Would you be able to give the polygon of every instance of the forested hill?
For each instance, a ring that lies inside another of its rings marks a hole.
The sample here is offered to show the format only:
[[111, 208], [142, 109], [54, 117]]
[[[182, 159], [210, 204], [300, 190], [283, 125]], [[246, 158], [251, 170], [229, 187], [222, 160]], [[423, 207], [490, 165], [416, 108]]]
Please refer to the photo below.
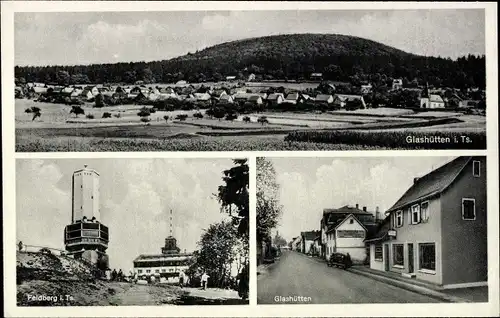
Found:
[[246, 79], [251, 72], [257, 76], [257, 80], [266, 79], [308, 80], [313, 72], [323, 73], [323, 78], [329, 80], [349, 81], [354, 83], [366, 81], [377, 83], [393, 78], [402, 78], [405, 83], [422, 83], [427, 81], [430, 85], [462, 88], [476, 86], [481, 88], [485, 87], [485, 57], [471, 55], [454, 60], [435, 57], [425, 57], [407, 53], [392, 47], [369, 40], [351, 36], [331, 34], [291, 34], [254, 38], [229, 42], [213, 46], [200, 51], [168, 60], [161, 61], [87, 65], [77, 66], [16, 67], [15, 76], [22, 81], [56, 82], [61, 84], [118, 82], [133, 83], [139, 80], [149, 83], [161, 82], [168, 83], [184, 80], [189, 82], [218, 81], [230, 75], [234, 75], [241, 79]]

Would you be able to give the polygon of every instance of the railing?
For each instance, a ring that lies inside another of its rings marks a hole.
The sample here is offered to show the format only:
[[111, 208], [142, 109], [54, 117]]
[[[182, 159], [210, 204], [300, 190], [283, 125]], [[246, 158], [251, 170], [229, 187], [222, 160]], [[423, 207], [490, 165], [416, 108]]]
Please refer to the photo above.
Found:
[[21, 249], [20, 249], [18, 244], [16, 244], [16, 247], [17, 251], [24, 252], [38, 253], [43, 252], [40, 250], [44, 249], [48, 250], [53, 254], [61, 256], [67, 255], [67, 251], [60, 249], [44, 246], [40, 246], [23, 244]]

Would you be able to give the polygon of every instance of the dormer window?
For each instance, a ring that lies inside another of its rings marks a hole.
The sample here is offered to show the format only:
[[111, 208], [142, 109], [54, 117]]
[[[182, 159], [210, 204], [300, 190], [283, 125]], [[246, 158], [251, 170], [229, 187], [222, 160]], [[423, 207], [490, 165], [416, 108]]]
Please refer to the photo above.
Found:
[[416, 204], [411, 207], [411, 224], [416, 224], [420, 223], [420, 205], [418, 204]]
[[473, 161], [473, 176], [476, 177], [480, 177], [480, 163], [482, 162], [478, 161]]

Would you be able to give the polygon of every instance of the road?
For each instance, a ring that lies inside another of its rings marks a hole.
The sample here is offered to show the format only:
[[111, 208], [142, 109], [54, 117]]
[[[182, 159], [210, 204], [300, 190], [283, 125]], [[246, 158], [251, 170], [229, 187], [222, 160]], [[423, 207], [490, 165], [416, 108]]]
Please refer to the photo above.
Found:
[[[269, 266], [258, 277], [258, 295], [257, 300], [259, 304], [275, 304], [294, 303], [305, 304], [364, 303], [436, 303], [438, 300], [403, 289], [334, 267], [328, 267], [324, 261], [291, 251], [282, 253], [280, 260]], [[282, 300], [275, 300], [276, 296], [283, 296]]]

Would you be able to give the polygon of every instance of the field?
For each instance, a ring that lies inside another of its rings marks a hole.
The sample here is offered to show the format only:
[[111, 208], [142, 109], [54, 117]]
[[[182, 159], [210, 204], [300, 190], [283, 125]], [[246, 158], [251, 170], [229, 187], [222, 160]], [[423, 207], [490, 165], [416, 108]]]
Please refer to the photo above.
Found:
[[[126, 105], [98, 108], [93, 108], [90, 104], [84, 105], [85, 115], [70, 114], [71, 106], [37, 102], [18, 98], [15, 105], [16, 151], [26, 152], [79, 151], [225, 151], [260, 150], [264, 151], [283, 150], [344, 150], [367, 149], [482, 149], [485, 145], [485, 132], [486, 120], [484, 116], [466, 115], [461, 113], [435, 112], [414, 113], [410, 110], [380, 108], [351, 111], [335, 111], [322, 113], [272, 112], [249, 114], [251, 122], [243, 122], [243, 115], [232, 121], [213, 119], [205, 115], [202, 119], [192, 118], [194, 111], [158, 111], [150, 115], [151, 121], [145, 124], [141, 122], [137, 114], [141, 106], [135, 105]], [[472, 143], [462, 143], [411, 145], [389, 140], [403, 140], [407, 136], [433, 136], [437, 132], [448, 132], [460, 137], [469, 135], [475, 137]], [[40, 107], [42, 116], [32, 121], [32, 115], [23, 110], [32, 106]], [[174, 118], [179, 114], [185, 114], [189, 117], [184, 122]], [[264, 124], [256, 122], [260, 116], [266, 116], [269, 122]], [[104, 112], [112, 113], [111, 118], [101, 118]], [[87, 114], [92, 114], [94, 119], [87, 118]], [[170, 116], [167, 122], [163, 116]], [[397, 133], [397, 139], [390, 138]]]

